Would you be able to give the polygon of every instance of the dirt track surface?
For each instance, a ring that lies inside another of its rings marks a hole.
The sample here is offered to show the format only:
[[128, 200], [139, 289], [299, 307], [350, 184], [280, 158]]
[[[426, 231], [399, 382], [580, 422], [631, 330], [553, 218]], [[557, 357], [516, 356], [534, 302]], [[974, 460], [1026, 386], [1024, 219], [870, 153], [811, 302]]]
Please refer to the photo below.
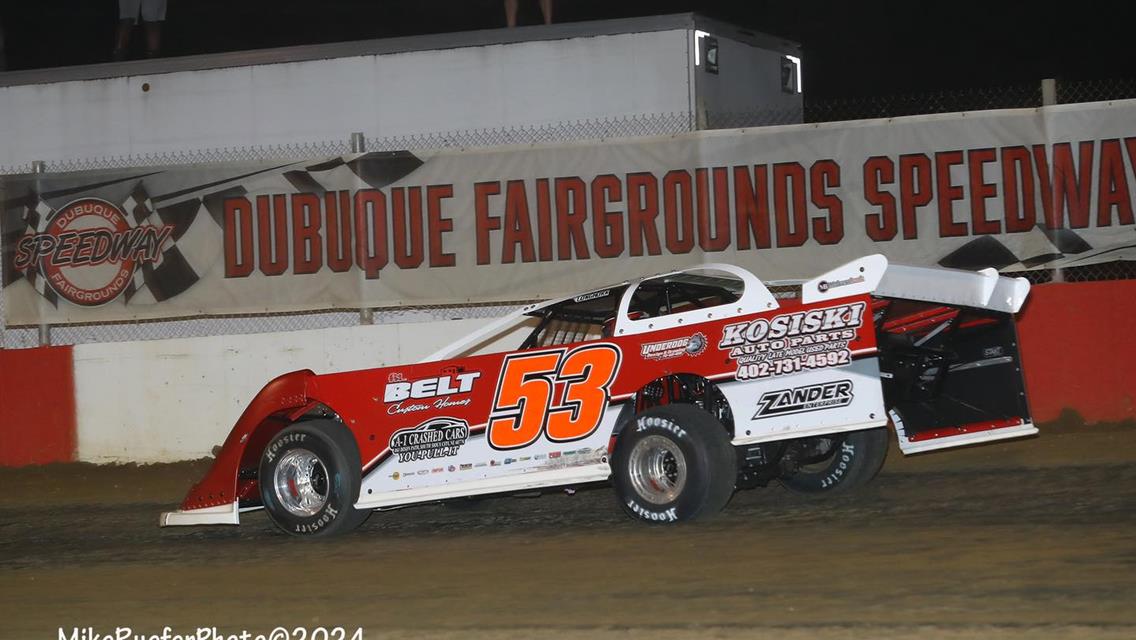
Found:
[[1136, 428], [1125, 426], [1047, 430], [1041, 438], [907, 458], [893, 452], [880, 478], [857, 494], [812, 501], [775, 487], [739, 493], [719, 518], [677, 527], [648, 527], [621, 515], [609, 488], [487, 501], [473, 510], [429, 505], [373, 515], [358, 533], [325, 542], [300, 541], [275, 532], [262, 512], [245, 514], [240, 527], [158, 529], [158, 512], [172, 507], [204, 469], [204, 463], [108, 468], [73, 465], [0, 471], [0, 638], [52, 638], [77, 626], [105, 634], [126, 625], [137, 633], [190, 632], [200, 626], [267, 634], [274, 626], [362, 626], [367, 638], [783, 638], [1136, 638]]

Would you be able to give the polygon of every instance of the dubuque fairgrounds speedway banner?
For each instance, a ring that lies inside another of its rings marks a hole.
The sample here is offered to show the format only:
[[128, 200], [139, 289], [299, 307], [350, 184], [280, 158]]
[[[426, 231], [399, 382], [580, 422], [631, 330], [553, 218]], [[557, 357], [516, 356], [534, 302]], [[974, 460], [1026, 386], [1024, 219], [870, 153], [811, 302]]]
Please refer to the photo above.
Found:
[[454, 151], [375, 153], [272, 164], [223, 164], [5, 177], [0, 182], [4, 306], [9, 326], [325, 309], [511, 301], [557, 296], [630, 278], [706, 262], [738, 263], [767, 280], [803, 279], [864, 254], [882, 253], [898, 263], [1012, 270], [1077, 266], [1136, 257], [1133, 193], [1136, 188], [1136, 100], [1034, 109], [710, 132], [631, 140]]

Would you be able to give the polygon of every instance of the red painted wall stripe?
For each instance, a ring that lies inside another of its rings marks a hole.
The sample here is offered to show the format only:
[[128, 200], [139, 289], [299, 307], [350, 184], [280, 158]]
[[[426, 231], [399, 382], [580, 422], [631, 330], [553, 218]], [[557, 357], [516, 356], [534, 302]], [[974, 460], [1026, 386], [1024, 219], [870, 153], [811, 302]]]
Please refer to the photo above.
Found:
[[27, 349], [0, 349], [0, 466], [19, 466], [74, 461], [76, 457], [76, 423], [72, 349], [68, 346]]
[[1136, 358], [1136, 280], [1046, 284], [1033, 287], [1018, 320], [1018, 325], [1025, 379], [1034, 422], [1055, 420], [1065, 408], [1077, 411], [1087, 422], [1118, 421], [1136, 418], [1136, 378], [1131, 374]]

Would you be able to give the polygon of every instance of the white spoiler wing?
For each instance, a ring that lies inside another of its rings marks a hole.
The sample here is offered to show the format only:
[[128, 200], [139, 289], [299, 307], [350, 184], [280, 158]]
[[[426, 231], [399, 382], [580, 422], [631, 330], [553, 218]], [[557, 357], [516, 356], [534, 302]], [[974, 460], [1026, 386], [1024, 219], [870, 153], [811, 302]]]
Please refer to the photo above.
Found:
[[956, 269], [891, 265], [883, 255], [876, 254], [847, 263], [802, 284], [802, 302], [811, 303], [863, 293], [871, 293], [879, 296], [941, 303], [1011, 313], [1019, 311], [1028, 294], [1030, 286], [1026, 279], [1001, 277], [993, 268], [974, 272]]

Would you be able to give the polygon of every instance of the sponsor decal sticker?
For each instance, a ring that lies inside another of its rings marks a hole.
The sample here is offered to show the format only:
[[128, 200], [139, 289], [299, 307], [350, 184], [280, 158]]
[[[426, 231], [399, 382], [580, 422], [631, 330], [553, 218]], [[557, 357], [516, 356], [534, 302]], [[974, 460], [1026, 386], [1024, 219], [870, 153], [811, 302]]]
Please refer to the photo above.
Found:
[[820, 281], [817, 286], [818, 290], [822, 293], [826, 292], [831, 289], [865, 282], [865, 277], [857, 275], [849, 278], [839, 280], [827, 281]]
[[829, 307], [782, 314], [769, 318], [764, 317], [725, 326], [717, 347], [727, 352], [737, 365], [736, 377], [742, 380], [784, 375], [809, 370], [842, 366], [852, 363], [849, 343], [855, 339], [864, 319], [865, 303], [858, 302]]
[[690, 336], [643, 344], [641, 348], [641, 355], [644, 359], [658, 361], [676, 358], [684, 355], [692, 357], [698, 356], [705, 351], [708, 341], [704, 333], [698, 332]]
[[438, 417], [426, 421], [414, 427], [396, 431], [391, 438], [389, 444], [392, 453], [396, 455], [399, 462], [431, 459], [455, 455], [468, 438], [469, 434], [468, 422], [450, 417]]
[[389, 403], [411, 399], [417, 400], [469, 393], [473, 388], [474, 383], [482, 373], [474, 371], [419, 379], [412, 381], [388, 381], [383, 392], [384, 402]]
[[767, 392], [758, 400], [758, 409], [752, 419], [830, 409], [850, 405], [853, 399], [853, 383], [849, 380], [835, 381]]
[[471, 463], [465, 463], [460, 465], [460, 470], [464, 471], [473, 469], [473, 464]]
[[610, 289], [604, 289], [604, 290], [583, 294], [573, 298], [574, 304], [606, 297], [610, 294]]

